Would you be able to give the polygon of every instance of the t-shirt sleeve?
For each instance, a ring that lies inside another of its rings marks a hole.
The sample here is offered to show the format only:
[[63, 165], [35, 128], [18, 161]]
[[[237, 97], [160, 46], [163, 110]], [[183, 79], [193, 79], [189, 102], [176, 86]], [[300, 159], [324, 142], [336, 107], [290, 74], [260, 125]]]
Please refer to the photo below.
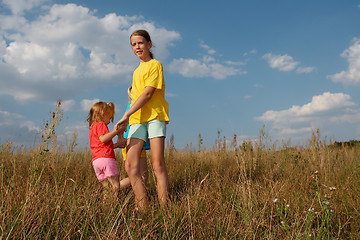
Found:
[[94, 128], [95, 132], [95, 134], [97, 137], [101, 137], [100, 136], [105, 134], [109, 132], [108, 128], [105, 123], [101, 122], [100, 124], [97, 124], [95, 130]]
[[145, 83], [145, 87], [148, 86], [153, 87], [157, 89], [162, 89], [164, 80], [163, 74], [163, 70], [162, 66], [160, 62], [156, 62], [150, 69], [148, 78], [147, 78]]

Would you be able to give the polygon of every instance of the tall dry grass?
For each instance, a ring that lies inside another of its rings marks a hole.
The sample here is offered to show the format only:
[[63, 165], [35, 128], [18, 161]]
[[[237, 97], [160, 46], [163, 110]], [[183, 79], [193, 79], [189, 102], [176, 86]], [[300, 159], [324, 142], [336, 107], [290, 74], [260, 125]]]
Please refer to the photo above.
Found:
[[[88, 149], [75, 150], [75, 139], [66, 150], [57, 148], [52, 141], [56, 135], [54, 130], [54, 134], [43, 140], [42, 147], [27, 149], [14, 145], [10, 142], [0, 145], [0, 239], [7, 239], [360, 239], [360, 219], [360, 146], [341, 146], [329, 145], [316, 131], [305, 146], [291, 147], [284, 143], [278, 147], [262, 130], [257, 141], [248, 141], [237, 147], [236, 140], [228, 147], [225, 139], [219, 136], [214, 146], [205, 150], [200, 134], [198, 149], [190, 148], [175, 151], [172, 137], [166, 151], [166, 160], [169, 174], [171, 202], [167, 208], [160, 208], [157, 203], [154, 175], [151, 169], [148, 187], [151, 203], [149, 210], [141, 214], [134, 211], [132, 190], [125, 190], [118, 199], [103, 205], [101, 187], [97, 181], [90, 162], [91, 153]], [[116, 158], [121, 171], [121, 176], [126, 176], [119, 151]], [[60, 116], [61, 112], [49, 119], [50, 123]]]

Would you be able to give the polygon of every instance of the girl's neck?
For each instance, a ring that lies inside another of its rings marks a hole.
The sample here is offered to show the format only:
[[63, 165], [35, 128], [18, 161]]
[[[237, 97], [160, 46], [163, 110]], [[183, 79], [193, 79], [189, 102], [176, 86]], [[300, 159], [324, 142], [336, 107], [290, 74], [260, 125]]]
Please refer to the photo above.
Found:
[[144, 59], [140, 58], [140, 62], [142, 63], [147, 62], [153, 60], [151, 59], [154, 59], [149, 56], [145, 58]]

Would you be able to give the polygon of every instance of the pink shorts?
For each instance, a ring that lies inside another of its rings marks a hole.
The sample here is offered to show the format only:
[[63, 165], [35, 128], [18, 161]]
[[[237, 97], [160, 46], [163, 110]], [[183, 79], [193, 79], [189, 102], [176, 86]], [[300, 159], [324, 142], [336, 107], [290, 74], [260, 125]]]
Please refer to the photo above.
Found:
[[119, 175], [119, 174], [116, 162], [114, 158], [99, 158], [95, 160], [92, 163], [97, 178], [100, 182], [105, 180], [110, 177], [114, 176]]

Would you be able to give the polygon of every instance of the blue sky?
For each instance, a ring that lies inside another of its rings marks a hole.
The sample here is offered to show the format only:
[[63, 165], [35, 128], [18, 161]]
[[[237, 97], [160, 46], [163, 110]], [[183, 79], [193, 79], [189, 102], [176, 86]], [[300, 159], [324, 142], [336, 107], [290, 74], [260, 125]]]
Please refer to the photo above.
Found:
[[78, 0], [0, 0], [0, 142], [12, 141], [18, 145], [32, 146], [39, 133], [58, 99], [62, 99], [64, 116], [58, 132], [59, 141], [68, 144], [74, 131], [78, 133], [78, 147], [88, 146], [88, 130], [84, 122], [90, 107], [96, 101], [113, 101], [116, 106], [116, 119], [120, 119], [127, 104], [126, 88], [131, 84], [132, 72], [140, 62], [130, 49], [129, 34], [136, 29], [147, 29], [152, 37], [155, 57], [163, 63], [166, 84], [167, 100], [170, 105], [170, 123], [168, 127], [168, 136], [174, 135], [175, 147], [182, 148], [192, 143], [196, 147], [200, 132], [207, 147], [213, 146], [219, 132], [229, 140], [236, 134], [240, 145], [242, 140], [257, 139], [263, 126], [273, 141], [289, 141], [293, 144], [304, 144], [318, 127], [322, 136], [338, 141], [360, 138], [360, 1], [321, 0], [317, 1], [260, 0], [254, 1], [156, 1]]

